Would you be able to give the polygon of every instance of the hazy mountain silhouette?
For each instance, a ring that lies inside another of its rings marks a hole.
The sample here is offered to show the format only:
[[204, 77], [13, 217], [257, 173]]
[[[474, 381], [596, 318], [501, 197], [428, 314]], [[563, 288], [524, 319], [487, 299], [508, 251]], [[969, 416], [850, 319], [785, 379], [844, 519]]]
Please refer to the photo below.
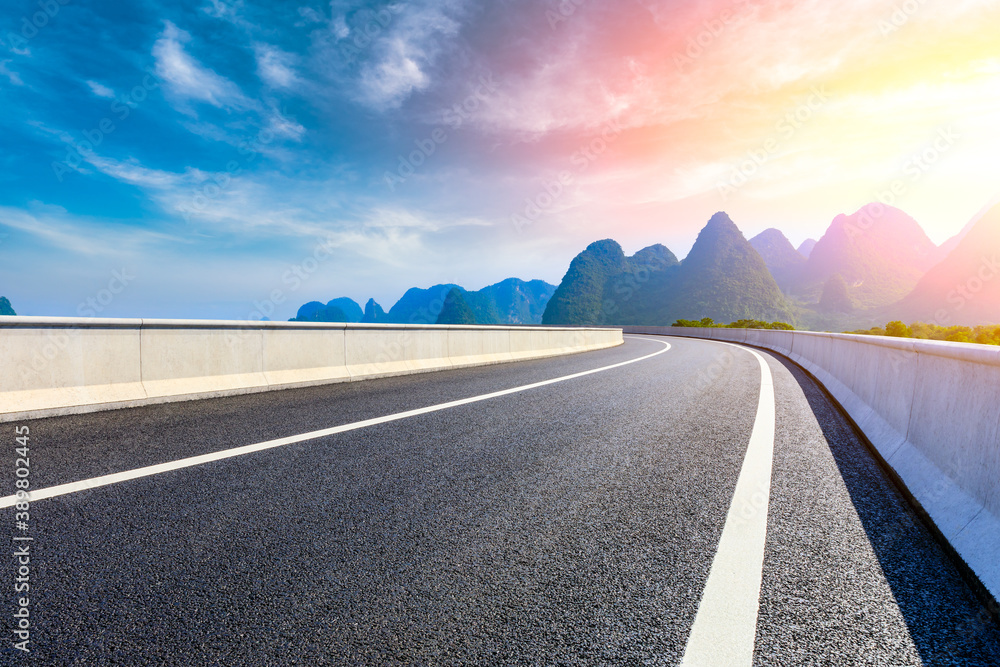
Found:
[[893, 308], [896, 314], [908, 321], [923, 320], [942, 325], [960, 324], [969, 326], [1000, 323], [1000, 205], [997, 205], [978, 218], [954, 249], [941, 262], [934, 266], [921, 278], [912, 292]]
[[809, 258], [817, 243], [816, 239], [809, 238], [804, 241], [797, 249], [797, 250], [803, 257], [807, 259]]
[[818, 299], [826, 282], [833, 276], [839, 274], [847, 283], [850, 296], [859, 308], [872, 308], [893, 303], [910, 292], [924, 274], [940, 257], [938, 250], [915, 220], [901, 210], [879, 204], [869, 204], [850, 216], [838, 215], [813, 250], [806, 264], [800, 294]]
[[750, 239], [749, 243], [761, 256], [771, 274], [781, 289], [786, 293], [800, 281], [807, 259], [798, 251], [792, 245], [781, 231], [771, 228]]
[[386, 314], [382, 307], [371, 297], [366, 304], [364, 311], [363, 316], [361, 321], [365, 323], [384, 323], [388, 320]]
[[[301, 307], [294, 321], [340, 321], [374, 323], [429, 324], [436, 323], [450, 291], [457, 288], [479, 324], [540, 324], [546, 306], [556, 287], [541, 280], [524, 281], [513, 277], [475, 292], [470, 292], [457, 285], [451, 284], [436, 285], [426, 289], [410, 288], [387, 313], [371, 298], [363, 311], [357, 303], [345, 297], [323, 304], [319, 302], [311, 302]], [[328, 319], [338, 314], [340, 320]]]

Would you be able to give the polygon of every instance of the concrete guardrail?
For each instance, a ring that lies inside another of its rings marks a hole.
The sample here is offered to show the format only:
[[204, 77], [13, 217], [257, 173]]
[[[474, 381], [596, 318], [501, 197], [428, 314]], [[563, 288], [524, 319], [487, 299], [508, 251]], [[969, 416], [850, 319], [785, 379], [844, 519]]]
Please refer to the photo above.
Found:
[[934, 341], [825, 333], [714, 328], [700, 329], [669, 327], [624, 327], [626, 333], [685, 336], [748, 344], [774, 351], [800, 364], [822, 383], [856, 423], [947, 540], [994, 597], [1000, 601], [1000, 363], [999, 347]]
[[620, 329], [569, 329], [534, 327], [291, 323], [67, 318], [2, 317], [0, 327], [0, 422], [135, 406], [144, 404], [196, 399], [524, 360], [588, 351], [620, 345], [623, 341]]

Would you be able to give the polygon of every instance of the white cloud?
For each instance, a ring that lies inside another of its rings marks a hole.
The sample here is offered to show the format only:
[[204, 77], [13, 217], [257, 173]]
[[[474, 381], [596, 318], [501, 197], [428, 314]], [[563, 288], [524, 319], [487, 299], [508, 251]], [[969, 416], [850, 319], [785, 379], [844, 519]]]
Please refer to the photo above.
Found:
[[254, 45], [258, 74], [263, 81], [274, 88], [289, 88], [297, 83], [297, 75], [292, 67], [293, 55], [267, 44], [259, 43]]
[[191, 35], [177, 28], [173, 23], [166, 21], [164, 31], [153, 47], [157, 75], [165, 82], [169, 91], [180, 99], [201, 101], [217, 107], [238, 108], [247, 108], [253, 105], [245, 97], [236, 84], [204, 66], [186, 52], [183, 45], [191, 41]]
[[98, 82], [87, 80], [86, 83], [90, 88], [94, 95], [104, 98], [113, 99], [115, 96], [114, 91], [110, 88]]
[[9, 69], [8, 64], [12, 61], [8, 59], [0, 61], [0, 73], [8, 78], [11, 84], [19, 86], [24, 85], [23, 82], [18, 73]]

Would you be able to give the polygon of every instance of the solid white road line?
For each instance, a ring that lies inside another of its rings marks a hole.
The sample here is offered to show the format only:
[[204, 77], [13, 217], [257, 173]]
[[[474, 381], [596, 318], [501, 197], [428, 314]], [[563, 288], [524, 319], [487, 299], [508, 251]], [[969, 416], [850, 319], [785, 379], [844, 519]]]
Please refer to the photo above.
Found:
[[[670, 344], [662, 340], [646, 339], [663, 344], [664, 348], [654, 353], [624, 362], [535, 383], [422, 408], [402, 412], [302, 434], [182, 459], [37, 490], [30, 493], [30, 501], [37, 501], [185, 468], [315, 439], [457, 407], [542, 387], [618, 368], [650, 359], [671, 350]], [[0, 498], [0, 508], [11, 507], [19, 501], [16, 495]]]
[[686, 648], [682, 663], [683, 667], [748, 667], [752, 666], [762, 578], [775, 431], [775, 402], [772, 376], [764, 358], [754, 350], [740, 347], [757, 357], [761, 372], [761, 386], [756, 417], [749, 444], [717, 552], [712, 564], [706, 586]]

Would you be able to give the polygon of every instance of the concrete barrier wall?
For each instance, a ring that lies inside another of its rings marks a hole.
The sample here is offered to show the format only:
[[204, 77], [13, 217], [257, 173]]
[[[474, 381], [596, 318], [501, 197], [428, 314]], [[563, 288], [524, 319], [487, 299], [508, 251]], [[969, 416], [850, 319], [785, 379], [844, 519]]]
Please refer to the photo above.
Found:
[[803, 366], [820, 381], [848, 413], [942, 533], [996, 599], [1000, 599], [1000, 348], [968, 344], [827, 333], [712, 328], [624, 327], [626, 333], [683, 336], [749, 344], [778, 352]]
[[569, 329], [534, 327], [475, 327], [469, 326], [341, 324], [2, 317], [0, 323], [0, 421], [85, 412], [161, 402], [194, 399], [540, 358], [612, 347], [623, 343], [620, 329]]

